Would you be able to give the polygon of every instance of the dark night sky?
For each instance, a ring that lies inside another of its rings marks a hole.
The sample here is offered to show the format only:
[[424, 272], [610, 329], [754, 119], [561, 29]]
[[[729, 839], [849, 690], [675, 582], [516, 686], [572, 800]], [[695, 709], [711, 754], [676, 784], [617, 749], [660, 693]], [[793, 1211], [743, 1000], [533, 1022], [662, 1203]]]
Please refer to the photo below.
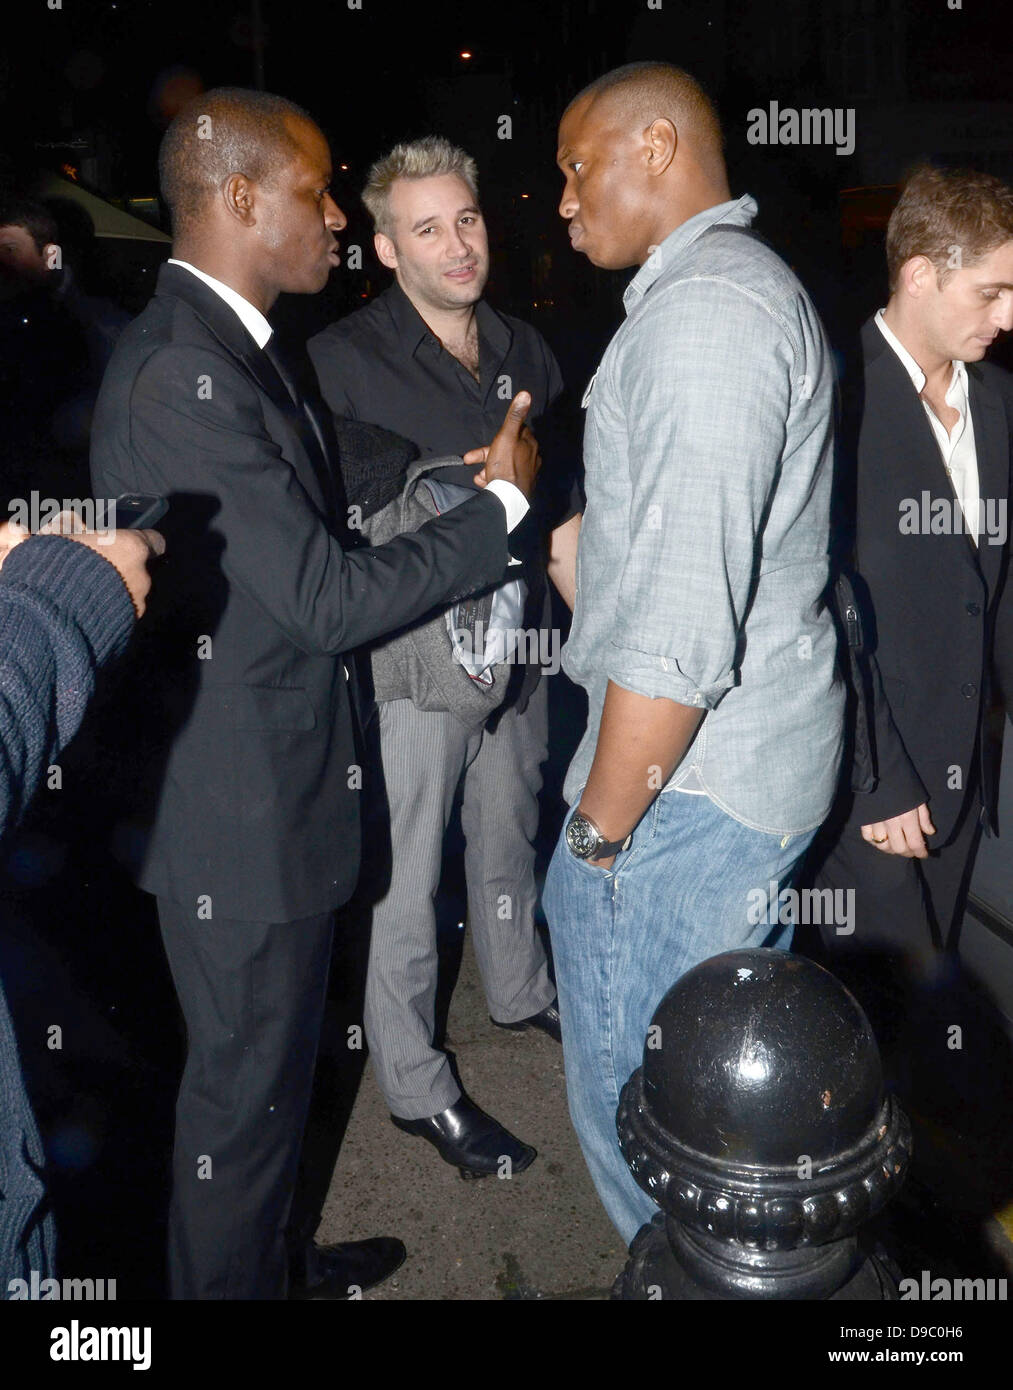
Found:
[[[988, 150], [971, 147], [960, 160], [1013, 176], [1007, 116], [1013, 39], [1005, 0], [908, 0], [649, 0], [511, 0], [488, 5], [361, 0], [362, 9], [349, 9], [347, 0], [262, 0], [265, 86], [308, 106], [333, 141], [336, 197], [351, 219], [345, 242], [370, 240], [357, 196], [369, 161], [398, 139], [439, 130], [476, 156], [495, 255], [494, 299], [530, 317], [537, 299], [611, 318], [621, 280], [595, 271], [570, 253], [556, 208], [561, 184], [554, 163], [556, 121], [565, 101], [592, 77], [631, 58], [665, 58], [685, 66], [711, 90], [725, 119], [733, 193], [752, 191], [762, 207], [758, 226], [800, 271], [829, 318], [842, 273], [839, 188], [895, 181], [914, 158], [927, 155], [953, 163], [946, 132], [963, 122], [965, 104], [1004, 103]], [[155, 162], [167, 81], [180, 73], [204, 85], [254, 85], [251, 7], [227, 0], [98, 0], [19, 0], [17, 12], [24, 22], [0, 63], [7, 169], [66, 159], [51, 143], [75, 135], [87, 141], [92, 185], [109, 197], [156, 193]], [[838, 158], [832, 150], [771, 150], [746, 143], [746, 112], [771, 100], [794, 106], [855, 106], [859, 144], [853, 157]], [[369, 254], [357, 281], [334, 284], [324, 298], [347, 307], [382, 285]], [[887, 113], [899, 104], [913, 116], [907, 135]], [[513, 139], [497, 139], [499, 116], [512, 117]]]
[[[905, 94], [910, 100], [1007, 100], [1013, 41], [1006, 0], [967, 0], [966, 8], [951, 11], [946, 0], [722, 0], [653, 0], [661, 9], [648, 10], [648, 0], [511, 0], [483, 7], [458, 0], [407, 5], [398, 0], [361, 0], [362, 10], [350, 10], [346, 0], [262, 0], [265, 85], [307, 105], [335, 137], [336, 150], [362, 160], [403, 132], [427, 127], [436, 88], [442, 89], [441, 116], [453, 112], [453, 137], [476, 136], [485, 96], [496, 87], [509, 92], [523, 127], [545, 102], [556, 106], [593, 75], [630, 58], [659, 57], [681, 63], [710, 86], [730, 121], [763, 90], [787, 103], [793, 97], [846, 98], [833, 60], [840, 35], [866, 29], [874, 42], [895, 42], [895, 26], [901, 24]], [[0, 90], [15, 127], [30, 138], [51, 138], [63, 128], [99, 123], [116, 147], [117, 191], [149, 185], [159, 129], [151, 104], [161, 76], [177, 67], [193, 70], [206, 85], [254, 83], [250, 6], [224, 0], [22, 0], [15, 9], [24, 24], [0, 61]], [[551, 157], [552, 131], [543, 125], [536, 131], [543, 160]], [[471, 63], [457, 58], [463, 48], [475, 53]]]

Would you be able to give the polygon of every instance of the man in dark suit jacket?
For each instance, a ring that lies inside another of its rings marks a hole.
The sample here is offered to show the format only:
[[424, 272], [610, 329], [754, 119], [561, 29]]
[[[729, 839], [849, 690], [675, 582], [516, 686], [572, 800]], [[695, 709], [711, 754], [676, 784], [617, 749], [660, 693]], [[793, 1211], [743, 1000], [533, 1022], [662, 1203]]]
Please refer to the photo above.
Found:
[[[338, 259], [335, 238], [346, 220], [329, 195], [330, 157], [325, 137], [299, 107], [264, 94], [225, 89], [201, 95], [174, 119], [160, 150], [160, 183], [174, 220], [174, 258], [161, 271], [155, 298], [121, 338], [102, 387], [94, 422], [92, 465], [96, 494], [155, 493], [170, 499], [163, 529], [182, 563], [168, 561], [145, 672], [152, 703], [148, 725], [125, 740], [150, 795], [152, 820], [137, 882], [157, 897], [163, 939], [187, 1026], [188, 1054], [178, 1104], [169, 1245], [173, 1297], [268, 1298], [284, 1296], [287, 1280], [286, 1225], [305, 1120], [325, 994], [333, 910], [351, 896], [359, 868], [359, 767], [349, 675], [341, 654], [503, 577], [508, 563], [507, 528], [523, 514], [537, 465], [537, 449], [521, 422], [527, 402], [520, 397], [490, 454], [487, 491], [421, 530], [374, 549], [343, 547], [343, 500], [334, 494], [323, 405], [306, 398], [272, 342], [266, 315], [280, 292], [318, 292]], [[348, 1289], [373, 1283], [404, 1257], [399, 1241], [332, 1247], [326, 1269]]]
[[1007, 575], [1013, 397], [1005, 371], [980, 361], [997, 332], [1013, 325], [1013, 192], [990, 177], [924, 168], [912, 175], [890, 220], [887, 242], [891, 292], [888, 304], [863, 326], [862, 365], [845, 384], [844, 485], [853, 489], [855, 560], [867, 603], [863, 617], [872, 658], [869, 683], [876, 780], [871, 790], [844, 796], [817, 843], [818, 887], [840, 890], [837, 913], [820, 927], [832, 968], [842, 964], [888, 1044], [899, 1023], [895, 1000], [875, 993], [870, 956], [925, 982], [954, 946], [981, 827], [993, 827], [1002, 726], [993, 719], [994, 705], [1013, 696], [1013, 597]]

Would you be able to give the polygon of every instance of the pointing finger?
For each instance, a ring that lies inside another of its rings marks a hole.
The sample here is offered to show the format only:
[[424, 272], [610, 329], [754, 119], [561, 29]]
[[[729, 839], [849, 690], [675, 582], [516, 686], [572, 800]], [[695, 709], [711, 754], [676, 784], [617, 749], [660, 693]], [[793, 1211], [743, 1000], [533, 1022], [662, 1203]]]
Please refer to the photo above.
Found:
[[501, 432], [505, 431], [518, 437], [531, 404], [531, 397], [529, 393], [521, 390], [513, 399], [508, 407]]

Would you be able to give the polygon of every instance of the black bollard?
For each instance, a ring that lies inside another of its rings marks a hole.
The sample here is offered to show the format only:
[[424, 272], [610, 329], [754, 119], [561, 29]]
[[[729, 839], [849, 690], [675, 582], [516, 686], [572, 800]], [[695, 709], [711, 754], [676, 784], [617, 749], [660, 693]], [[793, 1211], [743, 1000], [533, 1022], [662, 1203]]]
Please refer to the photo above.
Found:
[[622, 1299], [896, 1299], [895, 1283], [881, 1262], [861, 1249], [857, 1230], [890, 1200], [904, 1179], [912, 1147], [909, 1121], [892, 1096], [884, 1096], [880, 1058], [874, 1035], [858, 1002], [830, 972], [802, 957], [771, 949], [751, 949], [717, 955], [692, 969], [669, 990], [654, 1013], [642, 1064], [623, 1088], [617, 1113], [620, 1147], [636, 1181], [662, 1208], [638, 1233], [611, 1296]]

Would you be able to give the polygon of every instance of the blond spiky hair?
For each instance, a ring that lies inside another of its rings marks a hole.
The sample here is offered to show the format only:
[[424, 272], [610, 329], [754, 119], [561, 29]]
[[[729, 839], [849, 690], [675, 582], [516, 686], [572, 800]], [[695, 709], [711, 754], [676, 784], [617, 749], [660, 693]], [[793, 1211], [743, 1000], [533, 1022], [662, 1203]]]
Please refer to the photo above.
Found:
[[467, 185], [477, 205], [477, 166], [473, 158], [441, 136], [428, 136], [415, 141], [396, 145], [390, 152], [371, 166], [362, 199], [373, 220], [376, 231], [391, 236], [389, 197], [392, 186], [398, 179], [420, 179], [450, 174], [458, 175]]

